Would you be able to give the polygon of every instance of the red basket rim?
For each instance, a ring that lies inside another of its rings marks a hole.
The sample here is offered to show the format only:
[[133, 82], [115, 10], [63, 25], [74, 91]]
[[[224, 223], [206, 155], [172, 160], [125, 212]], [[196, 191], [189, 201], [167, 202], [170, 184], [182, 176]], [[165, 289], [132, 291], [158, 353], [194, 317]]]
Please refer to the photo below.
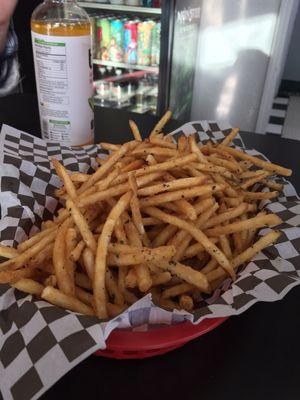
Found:
[[130, 331], [123, 329], [117, 329], [112, 332], [107, 340], [107, 349], [114, 351], [145, 351], [168, 347], [176, 346], [183, 344], [212, 330], [225, 321], [229, 317], [223, 317], [221, 318], [206, 318], [199, 324], [195, 325], [189, 322], [185, 322], [170, 326], [162, 327], [145, 332]]

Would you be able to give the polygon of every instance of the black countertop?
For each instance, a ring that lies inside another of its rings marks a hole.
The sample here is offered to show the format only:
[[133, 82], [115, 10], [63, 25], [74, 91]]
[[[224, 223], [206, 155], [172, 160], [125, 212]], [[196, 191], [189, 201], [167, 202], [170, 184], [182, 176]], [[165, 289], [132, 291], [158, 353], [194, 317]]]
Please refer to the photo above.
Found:
[[[192, 399], [254, 400], [299, 400], [300, 390], [298, 382], [300, 353], [299, 339], [300, 323], [297, 310], [300, 303], [300, 288], [294, 288], [280, 302], [266, 303], [258, 303], [239, 316], [230, 318], [215, 330], [166, 355], [142, 360], [113, 360], [91, 356], [67, 374], [42, 397], [45, 400], [66, 398], [104, 398], [111, 399], [125, 396], [133, 400], [140, 399], [146, 400], [174, 398]], [[246, 145], [262, 152], [274, 162], [279, 163], [294, 170], [292, 181], [300, 191], [299, 163], [300, 142], [269, 135], [259, 135], [251, 133], [241, 133]], [[39, 131], [36, 104], [33, 96], [20, 95], [0, 100], [0, 121], [35, 134]], [[96, 123], [97, 139], [114, 141], [114, 137], [120, 141], [125, 140], [129, 132], [127, 128], [128, 115], [110, 110], [96, 110]], [[156, 118], [143, 116], [138, 119], [149, 132]], [[179, 122], [171, 121], [166, 131], [179, 126]]]

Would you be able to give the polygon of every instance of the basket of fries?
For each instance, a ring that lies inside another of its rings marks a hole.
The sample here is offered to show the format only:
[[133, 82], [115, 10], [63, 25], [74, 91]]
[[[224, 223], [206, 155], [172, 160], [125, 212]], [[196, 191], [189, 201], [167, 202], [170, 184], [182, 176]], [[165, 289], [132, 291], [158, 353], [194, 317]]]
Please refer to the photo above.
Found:
[[[228, 317], [244, 311], [251, 305], [260, 300], [274, 301], [300, 282], [296, 263], [289, 258], [288, 250], [299, 237], [299, 200], [293, 187], [281, 177], [290, 177], [292, 170], [273, 164], [255, 152], [245, 151], [237, 130], [204, 121], [187, 124], [173, 133], [165, 135], [161, 131], [170, 117], [169, 111], [157, 124], [147, 139], [143, 140], [136, 124], [130, 120], [134, 140], [121, 144], [102, 143], [80, 149], [68, 149], [4, 127], [3, 157], [2, 190], [9, 194], [1, 205], [3, 215], [0, 230], [2, 244], [0, 251], [5, 260], [0, 264], [0, 282], [11, 284], [3, 292], [3, 297], [9, 293], [11, 303], [29, 301], [42, 316], [51, 309], [51, 320], [47, 327], [62, 318], [75, 318], [91, 341], [99, 333], [101, 344], [93, 343], [79, 357], [100, 349], [100, 354], [117, 358], [138, 358], [163, 353], [177, 347], [215, 327]], [[294, 248], [293, 257], [299, 257], [298, 251]]]

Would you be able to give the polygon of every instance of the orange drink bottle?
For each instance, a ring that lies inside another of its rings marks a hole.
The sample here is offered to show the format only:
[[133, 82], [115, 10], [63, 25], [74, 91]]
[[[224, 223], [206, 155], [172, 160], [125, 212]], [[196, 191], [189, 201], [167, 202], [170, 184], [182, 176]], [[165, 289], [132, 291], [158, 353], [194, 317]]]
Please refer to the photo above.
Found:
[[93, 112], [90, 106], [90, 100], [93, 94], [91, 47], [91, 25], [87, 13], [77, 5], [75, 0], [46, 0], [33, 11], [31, 21], [31, 29], [36, 81], [42, 136], [46, 141], [57, 142], [67, 145], [76, 146], [93, 142]]

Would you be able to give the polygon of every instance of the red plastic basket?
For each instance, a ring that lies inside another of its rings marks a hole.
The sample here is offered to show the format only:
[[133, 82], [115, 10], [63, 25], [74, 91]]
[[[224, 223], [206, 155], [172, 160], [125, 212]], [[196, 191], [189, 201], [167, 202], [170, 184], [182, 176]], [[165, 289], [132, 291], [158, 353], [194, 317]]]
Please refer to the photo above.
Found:
[[107, 341], [107, 348], [104, 350], [100, 350], [95, 353], [96, 356], [101, 356], [118, 359], [140, 359], [164, 354], [182, 346], [193, 339], [202, 335], [212, 330], [224, 322], [228, 318], [215, 318], [213, 319], [206, 319], [196, 326], [189, 322], [188, 322], [156, 329], [148, 332], [134, 332], [126, 330], [116, 330], [112, 332]]

